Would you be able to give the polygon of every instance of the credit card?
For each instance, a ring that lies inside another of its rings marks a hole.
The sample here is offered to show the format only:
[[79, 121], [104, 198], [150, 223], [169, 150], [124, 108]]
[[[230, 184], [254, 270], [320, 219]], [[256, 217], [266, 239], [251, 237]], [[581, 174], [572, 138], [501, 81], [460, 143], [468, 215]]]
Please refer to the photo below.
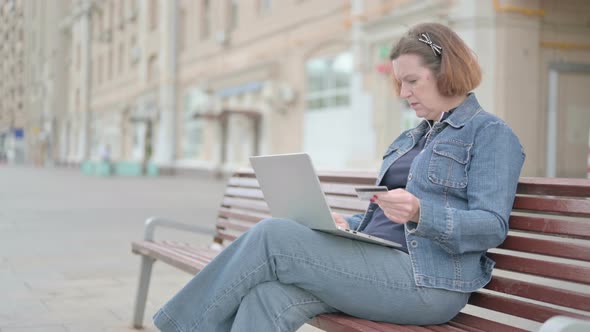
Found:
[[362, 187], [355, 187], [355, 190], [359, 199], [364, 200], [369, 200], [376, 194], [383, 193], [388, 191], [388, 188], [385, 186], [364, 186]]

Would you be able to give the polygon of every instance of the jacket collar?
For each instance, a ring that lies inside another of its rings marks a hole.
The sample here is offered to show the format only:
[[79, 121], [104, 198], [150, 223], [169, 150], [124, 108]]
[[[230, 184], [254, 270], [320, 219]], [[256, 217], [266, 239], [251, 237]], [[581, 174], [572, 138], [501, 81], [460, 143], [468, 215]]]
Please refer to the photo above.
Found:
[[442, 121], [447, 123], [451, 126], [455, 128], [460, 128], [464, 126], [468, 121], [481, 111], [482, 109], [474, 93], [469, 93], [466, 98], [450, 115], [447, 119]]
[[[469, 93], [464, 101], [458, 106], [453, 111], [446, 119], [441, 122], [446, 123], [455, 128], [459, 128], [463, 127], [466, 123], [478, 113], [482, 110], [482, 109], [474, 93]], [[413, 137], [411, 136], [419, 137], [430, 129], [430, 127], [427, 122], [427, 120], [423, 120], [418, 126], [406, 134], [409, 137]]]

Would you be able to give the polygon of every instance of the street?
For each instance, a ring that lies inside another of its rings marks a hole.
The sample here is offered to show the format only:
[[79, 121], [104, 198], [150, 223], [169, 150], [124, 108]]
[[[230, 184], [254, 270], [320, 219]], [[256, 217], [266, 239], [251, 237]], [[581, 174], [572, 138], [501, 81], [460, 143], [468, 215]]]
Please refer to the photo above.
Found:
[[[130, 241], [142, 238], [143, 222], [147, 217], [157, 215], [202, 225], [205, 235], [190, 236], [164, 231], [155, 234], [182, 239], [205, 247], [210, 241], [217, 209], [223, 194], [224, 182], [198, 177], [120, 178], [103, 178], [83, 176], [78, 170], [67, 169], [18, 168], [1, 165], [0, 170], [0, 292], [2, 299], [0, 303], [0, 332], [58, 332], [129, 331], [140, 259], [130, 252]], [[162, 264], [155, 264], [149, 296], [145, 322], [148, 331], [155, 331], [150, 318], [154, 311], [190, 279], [190, 275]]]

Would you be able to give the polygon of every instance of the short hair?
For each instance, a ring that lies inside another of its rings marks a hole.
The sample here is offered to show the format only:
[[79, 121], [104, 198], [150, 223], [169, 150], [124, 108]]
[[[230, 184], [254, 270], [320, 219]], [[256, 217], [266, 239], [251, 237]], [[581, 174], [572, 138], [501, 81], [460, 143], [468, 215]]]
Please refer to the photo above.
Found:
[[[455, 96], [464, 95], [476, 88], [480, 84], [482, 75], [480, 66], [477, 60], [477, 56], [455, 32], [446, 26], [438, 23], [424, 23], [413, 26], [393, 47], [390, 53], [391, 62], [404, 54], [414, 54], [420, 56], [424, 65], [430, 68], [436, 79], [439, 92], [444, 96]], [[418, 40], [426, 33], [433, 43], [443, 48], [440, 55], [434, 52], [430, 45]], [[395, 91], [399, 97], [401, 83], [394, 73], [393, 78]]]

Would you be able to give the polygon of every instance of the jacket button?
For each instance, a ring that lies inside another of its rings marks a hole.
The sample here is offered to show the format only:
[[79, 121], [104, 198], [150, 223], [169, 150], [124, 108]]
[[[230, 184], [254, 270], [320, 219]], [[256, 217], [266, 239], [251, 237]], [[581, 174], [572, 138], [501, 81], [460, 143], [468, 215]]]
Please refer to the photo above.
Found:
[[415, 248], [419, 245], [418, 244], [416, 240], [412, 240], [410, 243], [410, 245], [414, 248]]
[[411, 181], [412, 179], [412, 175], [410, 172], [408, 176], [408, 181]]

